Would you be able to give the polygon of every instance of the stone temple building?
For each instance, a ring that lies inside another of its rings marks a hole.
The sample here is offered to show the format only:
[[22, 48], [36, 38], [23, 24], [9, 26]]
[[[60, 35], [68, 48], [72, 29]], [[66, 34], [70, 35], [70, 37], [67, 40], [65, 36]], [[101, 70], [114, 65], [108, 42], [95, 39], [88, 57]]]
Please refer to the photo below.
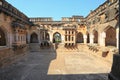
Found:
[[119, 4], [119, 0], [107, 0], [102, 4], [94, 10], [87, 14], [89, 15], [85, 17], [78, 15], [74, 15], [71, 17], [62, 17], [60, 21], [54, 21], [52, 17], [32, 17], [30, 18], [13, 6], [6, 1], [4, 0], [0, 0], [0, 66], [1, 66], [10, 62], [11, 57], [14, 58], [19, 55], [15, 55], [23, 53], [29, 49], [29, 45], [33, 45], [36, 44], [41, 47], [54, 45], [57, 43], [58, 45], [62, 45], [67, 48], [68, 47], [76, 47], [79, 45], [85, 45], [89, 46], [89, 48], [97, 50], [101, 47], [105, 48], [109, 46], [113, 46], [114, 50], [114, 51], [118, 51], [119, 47]]

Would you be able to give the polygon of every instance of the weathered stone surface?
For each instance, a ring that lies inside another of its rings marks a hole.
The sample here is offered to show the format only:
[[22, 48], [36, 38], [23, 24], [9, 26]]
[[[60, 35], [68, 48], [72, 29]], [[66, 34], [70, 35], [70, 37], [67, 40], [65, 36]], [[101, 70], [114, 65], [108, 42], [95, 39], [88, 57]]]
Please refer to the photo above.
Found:
[[13, 49], [6, 47], [4, 47], [4, 48], [0, 50], [0, 67], [2, 67], [6, 65], [8, 65], [13, 62], [15, 62], [13, 61], [17, 58], [19, 58], [19, 56], [24, 55], [28, 50], [28, 46], [25, 47], [14, 51]]
[[109, 79], [112, 80], [120, 80], [120, 54], [115, 54], [113, 58], [113, 63], [111, 71], [109, 75]]
[[107, 80], [107, 75], [109, 72], [111, 67], [111, 63], [108, 62], [101, 59], [101, 58], [93, 56], [92, 54], [90, 55], [89, 55], [83, 51], [79, 51], [71, 50], [70, 52], [68, 51], [62, 52], [64, 51], [57, 51], [45, 49], [38, 52], [31, 52], [28, 54], [27, 54], [18, 61], [11, 65], [7, 67], [1, 68], [0, 71], [0, 80]]

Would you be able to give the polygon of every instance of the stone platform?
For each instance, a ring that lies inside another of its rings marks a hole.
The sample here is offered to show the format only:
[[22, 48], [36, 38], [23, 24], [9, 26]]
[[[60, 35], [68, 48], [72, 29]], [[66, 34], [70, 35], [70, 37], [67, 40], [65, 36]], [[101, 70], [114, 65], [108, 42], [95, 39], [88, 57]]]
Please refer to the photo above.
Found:
[[0, 80], [108, 80], [108, 73], [110, 72], [111, 68], [111, 62], [108, 62], [104, 60], [99, 57], [97, 57], [91, 54], [89, 54], [83, 51], [69, 51], [64, 52], [64, 50], [62, 51], [60, 51], [44, 49], [38, 52], [28, 52], [30, 53], [23, 56], [25, 57], [20, 58], [20, 60], [15, 62], [15, 63], [3, 68], [0, 68]]

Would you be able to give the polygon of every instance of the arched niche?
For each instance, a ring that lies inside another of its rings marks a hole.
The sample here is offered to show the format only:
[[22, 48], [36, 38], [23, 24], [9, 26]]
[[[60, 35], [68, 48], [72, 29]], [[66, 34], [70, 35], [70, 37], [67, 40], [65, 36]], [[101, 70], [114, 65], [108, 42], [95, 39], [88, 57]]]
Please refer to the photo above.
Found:
[[83, 39], [83, 35], [80, 31], [78, 34], [77, 32], [76, 43], [83, 43], [84, 42]]
[[104, 32], [106, 32], [105, 45], [106, 46], [116, 46], [116, 29], [112, 27], [110, 27]]
[[2, 31], [4, 30], [0, 28], [0, 46], [6, 46], [6, 36], [4, 31]]
[[33, 34], [32, 32], [30, 39], [30, 43], [38, 43], [38, 35], [34, 32]]
[[57, 32], [53, 34], [53, 43], [61, 43], [61, 34]]

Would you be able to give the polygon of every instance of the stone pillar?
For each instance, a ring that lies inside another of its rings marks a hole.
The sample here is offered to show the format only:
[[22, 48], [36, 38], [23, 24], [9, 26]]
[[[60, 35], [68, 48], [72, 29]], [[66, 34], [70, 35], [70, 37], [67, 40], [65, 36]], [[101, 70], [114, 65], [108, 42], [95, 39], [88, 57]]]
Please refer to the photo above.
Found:
[[39, 45], [41, 43], [40, 34], [39, 32], [38, 37]]
[[69, 36], [67, 35], [67, 42], [69, 39], [68, 40]]
[[18, 33], [16, 32], [15, 34], [16, 38], [15, 36], [16, 40], [16, 44], [18, 41]]
[[65, 41], [65, 35], [61, 35], [61, 43], [64, 43]]
[[24, 40], [25, 44], [27, 44], [26, 39], [26, 33], [24, 36]]
[[92, 34], [90, 34], [90, 44], [93, 44], [94, 42], [94, 35]]
[[117, 49], [119, 49], [119, 28], [117, 28], [116, 31], [116, 39], [117, 41], [116, 40]]
[[67, 34], [69, 34], [69, 30], [67, 30]]
[[99, 40], [100, 47], [101, 46], [105, 46], [105, 42], [106, 34], [107, 33], [104, 32], [100, 33]]
[[21, 44], [21, 35], [19, 34], [18, 33], [19, 39], [18, 43]]
[[31, 34], [29, 32], [27, 35], [28, 45], [30, 42], [30, 38]]
[[45, 29], [43, 35], [44, 33], [44, 39], [42, 40], [45, 40], [45, 32], [46, 34]]
[[76, 44], [76, 35], [75, 30], [73, 34], [75, 35], [73, 37], [75, 38], [73, 39], [75, 44]]
[[53, 43], [53, 35], [52, 32], [50, 36], [49, 34], [50, 42]]
[[83, 35], [84, 40], [84, 44], [88, 43], [87, 42], [87, 35]]
[[9, 38], [8, 42], [9, 44], [8, 45], [11, 49], [12, 46], [13, 36], [11, 32], [9, 35], [8, 33], [8, 38]]
[[99, 31], [98, 36], [98, 45], [100, 45], [101, 33]]

